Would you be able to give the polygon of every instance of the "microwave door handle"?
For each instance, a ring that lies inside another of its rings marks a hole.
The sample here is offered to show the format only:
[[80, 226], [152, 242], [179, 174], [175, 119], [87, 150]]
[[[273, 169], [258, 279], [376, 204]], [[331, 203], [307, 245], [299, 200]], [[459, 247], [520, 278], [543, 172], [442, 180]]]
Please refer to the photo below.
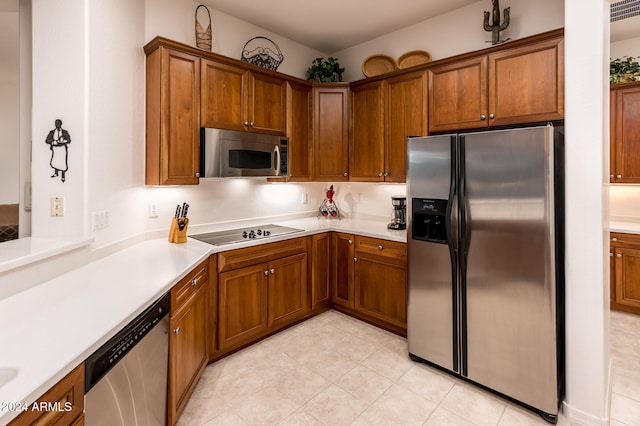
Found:
[[273, 153], [275, 165], [274, 170], [275, 168], [275, 176], [279, 176], [280, 174], [280, 150], [278, 145], [275, 145]]

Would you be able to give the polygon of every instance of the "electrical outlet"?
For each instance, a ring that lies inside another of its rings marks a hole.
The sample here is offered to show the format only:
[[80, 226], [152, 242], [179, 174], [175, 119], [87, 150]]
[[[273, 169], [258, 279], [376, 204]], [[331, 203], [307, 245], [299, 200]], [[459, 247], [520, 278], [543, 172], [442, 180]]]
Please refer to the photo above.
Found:
[[109, 211], [106, 210], [102, 211], [92, 212], [92, 230], [94, 231], [106, 228], [109, 226]]
[[148, 217], [150, 218], [154, 218], [158, 217], [158, 207], [157, 203], [149, 203], [148, 208]]
[[58, 196], [56, 197], [51, 197], [51, 202], [50, 215], [53, 217], [63, 217], [64, 215], [64, 197]]

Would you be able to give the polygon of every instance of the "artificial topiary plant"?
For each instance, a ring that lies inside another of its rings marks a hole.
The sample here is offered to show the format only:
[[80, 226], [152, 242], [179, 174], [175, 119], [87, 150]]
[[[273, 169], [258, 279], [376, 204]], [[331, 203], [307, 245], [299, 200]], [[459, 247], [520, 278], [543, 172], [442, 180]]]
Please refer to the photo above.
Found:
[[337, 58], [329, 57], [328, 59], [320, 58], [316, 58], [312, 63], [311, 67], [307, 70], [308, 80], [320, 82], [342, 82], [342, 74], [345, 68], [341, 68]]
[[618, 58], [610, 61], [610, 84], [615, 84], [636, 81], [640, 81], [640, 63], [633, 57], [622, 56], [622, 58]]

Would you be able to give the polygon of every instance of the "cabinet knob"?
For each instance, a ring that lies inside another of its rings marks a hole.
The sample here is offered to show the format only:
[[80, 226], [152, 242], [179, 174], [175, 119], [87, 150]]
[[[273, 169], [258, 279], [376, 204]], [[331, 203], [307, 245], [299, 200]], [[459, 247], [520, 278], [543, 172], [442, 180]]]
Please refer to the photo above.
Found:
[[269, 271], [267, 270], [265, 270], [264, 273], [265, 276], [268, 276], [269, 275]]
[[271, 274], [275, 274], [275, 269], [271, 269], [270, 272]]
[[384, 175], [386, 177], [390, 174], [387, 172], [385, 172]]
[[610, 257], [613, 257], [614, 255], [611, 251], [610, 253]]
[[617, 237], [614, 237], [610, 240], [613, 242], [617, 242], [618, 241]]
[[195, 279], [192, 279], [190, 283], [192, 287], [193, 286], [196, 286], [198, 282], [198, 280], [194, 278]]
[[249, 122], [247, 121], [246, 121], [242, 124], [245, 124], [243, 125], [248, 127], [249, 126]]
[[612, 173], [610, 176], [610, 179], [614, 179], [614, 175]]
[[382, 171], [381, 173], [380, 171], [378, 174], [378, 177], [382, 177], [383, 175]]
[[358, 260], [357, 256], [356, 258], [355, 256], [353, 259], [354, 262], [357, 262]]
[[619, 253], [615, 256], [618, 258], [622, 258], [622, 254]]
[[495, 117], [494, 114], [490, 114], [489, 117], [491, 119], [493, 119]]
[[486, 117], [484, 114], [480, 116], [481, 121], [482, 120], [485, 120], [486, 118]]
[[345, 171], [343, 174], [344, 177], [347, 177], [348, 175], [347, 171], [346, 173]]
[[254, 127], [254, 122], [251, 122], [249, 123], [250, 127]]
[[383, 250], [383, 246], [382, 245], [378, 245], [378, 249], [381, 250]]
[[177, 335], [178, 333], [179, 335], [181, 331], [179, 327], [178, 327], [174, 329], [173, 328], [173, 333]]
[[620, 174], [618, 175], [617, 176], [618, 179], [622, 178], [622, 175]]
[[198, 172], [197, 172], [194, 174], [196, 175], [194, 176], [199, 178], [200, 177], [200, 173]]
[[350, 239], [348, 241], [349, 246], [350, 245], [354, 242]]

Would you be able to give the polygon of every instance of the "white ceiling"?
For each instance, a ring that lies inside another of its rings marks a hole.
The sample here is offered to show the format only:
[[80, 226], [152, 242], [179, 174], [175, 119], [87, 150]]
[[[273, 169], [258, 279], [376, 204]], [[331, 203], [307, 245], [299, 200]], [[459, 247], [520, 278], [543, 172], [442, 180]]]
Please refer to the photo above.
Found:
[[[491, 2], [487, 0], [299, 0], [270, 0], [266, 1], [246, 0], [203, 0], [207, 6], [238, 18], [295, 41], [324, 53], [330, 54], [386, 34], [402, 28], [480, 1], [487, 4], [485, 10], [491, 10]], [[640, 16], [616, 22], [611, 24], [611, 42], [640, 36]]]
[[[295, 41], [324, 53], [333, 53], [430, 18], [475, 3], [480, 0], [297, 0], [270, 0], [266, 1], [244, 0], [205, 0], [206, 5]], [[487, 10], [491, 10], [489, 0], [481, 0], [487, 3]]]

